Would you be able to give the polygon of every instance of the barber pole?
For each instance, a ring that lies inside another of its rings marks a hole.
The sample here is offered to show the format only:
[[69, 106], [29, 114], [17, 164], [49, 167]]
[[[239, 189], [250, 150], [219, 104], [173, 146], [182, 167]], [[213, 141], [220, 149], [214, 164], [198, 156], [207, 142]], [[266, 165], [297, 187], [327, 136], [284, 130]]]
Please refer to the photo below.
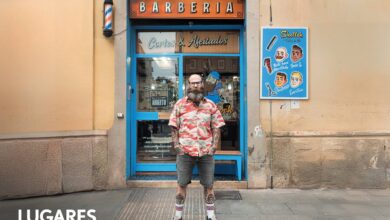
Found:
[[105, 0], [104, 3], [104, 27], [103, 32], [104, 36], [108, 37], [112, 36], [113, 32], [112, 23], [113, 16], [112, 15], [113, 5], [113, 1], [111, 0]]

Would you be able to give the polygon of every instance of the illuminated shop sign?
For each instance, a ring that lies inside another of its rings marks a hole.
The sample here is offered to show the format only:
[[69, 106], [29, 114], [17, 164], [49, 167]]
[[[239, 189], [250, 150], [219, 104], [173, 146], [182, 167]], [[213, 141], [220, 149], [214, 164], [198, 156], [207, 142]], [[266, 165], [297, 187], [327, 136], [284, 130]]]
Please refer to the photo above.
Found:
[[244, 0], [204, 0], [183, 0], [179, 1], [173, 0], [130, 0], [130, 18], [135, 19], [209, 19], [244, 19], [244, 15], [243, 11], [244, 7]]

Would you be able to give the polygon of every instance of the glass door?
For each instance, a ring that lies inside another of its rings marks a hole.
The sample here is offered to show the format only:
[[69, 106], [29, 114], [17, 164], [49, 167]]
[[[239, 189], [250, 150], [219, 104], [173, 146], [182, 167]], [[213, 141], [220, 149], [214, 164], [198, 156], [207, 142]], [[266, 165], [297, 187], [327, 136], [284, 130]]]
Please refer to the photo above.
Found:
[[155, 56], [153, 57], [147, 57], [137, 58], [136, 63], [136, 103], [135, 124], [136, 135], [135, 139], [136, 171], [161, 171], [160, 168], [165, 166], [174, 164], [176, 154], [172, 151], [171, 144], [171, 131], [168, 125], [168, 120], [172, 109], [179, 97], [178, 91], [179, 79], [179, 61], [178, 57], [170, 56]]

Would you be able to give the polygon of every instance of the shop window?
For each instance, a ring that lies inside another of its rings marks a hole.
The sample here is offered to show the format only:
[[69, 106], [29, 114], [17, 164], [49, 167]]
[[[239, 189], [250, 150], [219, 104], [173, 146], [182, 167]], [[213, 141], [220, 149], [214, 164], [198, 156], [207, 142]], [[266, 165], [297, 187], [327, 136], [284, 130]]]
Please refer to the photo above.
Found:
[[205, 96], [216, 103], [225, 121], [226, 125], [221, 130], [221, 146], [219, 146], [219, 150], [240, 150], [239, 144], [240, 142], [240, 135], [239, 130], [240, 122], [239, 118], [240, 108], [240, 94], [239, 61], [239, 57], [205, 57], [185, 57], [184, 62], [184, 66], [185, 70], [184, 75], [185, 84], [183, 86], [183, 92], [185, 93], [189, 75], [196, 73], [201, 74], [204, 80]]

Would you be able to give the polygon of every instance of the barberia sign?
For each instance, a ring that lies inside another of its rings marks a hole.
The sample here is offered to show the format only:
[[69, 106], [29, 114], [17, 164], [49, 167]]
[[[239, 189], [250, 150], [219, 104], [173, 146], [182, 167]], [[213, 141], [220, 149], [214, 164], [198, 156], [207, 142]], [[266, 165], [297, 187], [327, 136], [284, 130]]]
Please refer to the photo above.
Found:
[[244, 19], [244, 0], [178, 0], [130, 0], [130, 18], [135, 19]]

